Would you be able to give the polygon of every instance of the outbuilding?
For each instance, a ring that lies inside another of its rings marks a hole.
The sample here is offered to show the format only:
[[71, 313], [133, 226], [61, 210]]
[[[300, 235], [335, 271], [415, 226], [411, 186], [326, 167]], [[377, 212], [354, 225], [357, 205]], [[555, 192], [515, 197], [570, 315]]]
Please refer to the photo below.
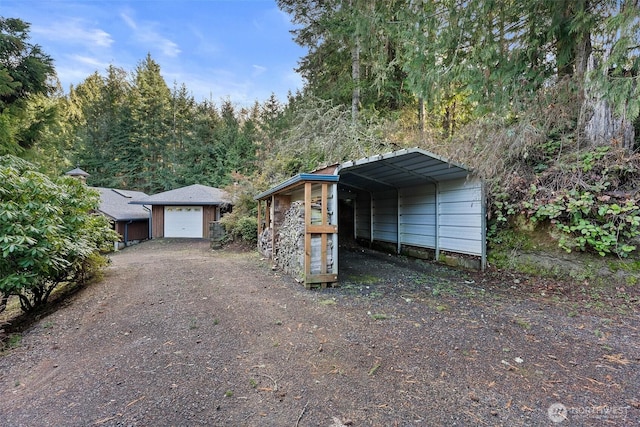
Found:
[[129, 203], [133, 204], [148, 205], [152, 206], [152, 238], [209, 238], [209, 224], [220, 219], [223, 213], [230, 208], [231, 202], [227, 193], [221, 189], [198, 184], [188, 186], [137, 199]]
[[116, 232], [120, 235], [120, 245], [126, 246], [133, 242], [138, 242], [148, 239], [150, 235], [149, 225], [150, 215], [150, 208], [143, 205], [133, 205], [129, 203], [132, 200], [147, 197], [145, 193], [137, 191], [98, 187], [92, 187], [100, 193], [100, 200], [99, 211], [110, 219]]
[[[143, 205], [132, 205], [128, 203], [132, 200], [147, 197], [145, 193], [137, 191], [99, 187], [89, 187], [96, 190], [100, 193], [100, 203], [97, 211], [106, 216], [111, 221], [113, 228], [120, 236], [120, 240], [114, 244], [116, 249], [122, 246], [126, 246], [133, 242], [138, 242], [150, 238], [150, 208]], [[91, 175], [78, 167], [65, 173], [65, 175], [77, 179], [86, 184], [86, 180]]]
[[[340, 240], [350, 239], [361, 244], [393, 251], [399, 254], [444, 260], [457, 259], [483, 270], [486, 265], [486, 211], [483, 182], [467, 168], [419, 148], [412, 148], [369, 157], [336, 165], [315, 173], [298, 175], [256, 196], [259, 206], [259, 245], [261, 253], [273, 259], [274, 264], [290, 273], [295, 270], [289, 264], [301, 264], [294, 276], [308, 287], [338, 282], [338, 229]], [[297, 244], [293, 250], [288, 240], [297, 238], [313, 241], [314, 234], [321, 243], [316, 247], [309, 243]], [[298, 231], [290, 231], [296, 222], [290, 219], [296, 216], [302, 217], [298, 221]], [[313, 259], [318, 260], [320, 270], [314, 269]], [[291, 208], [302, 214], [292, 213]]]

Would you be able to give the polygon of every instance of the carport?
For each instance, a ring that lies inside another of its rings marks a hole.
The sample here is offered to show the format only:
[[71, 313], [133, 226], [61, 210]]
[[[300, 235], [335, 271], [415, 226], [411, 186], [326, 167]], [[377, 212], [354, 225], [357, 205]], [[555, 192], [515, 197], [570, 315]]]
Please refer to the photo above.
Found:
[[[411, 148], [343, 163], [336, 167], [334, 174], [339, 176], [339, 196], [341, 209], [351, 209], [353, 213], [353, 236], [356, 240], [392, 245], [397, 253], [418, 254], [431, 250], [435, 259], [440, 260], [448, 254], [464, 254], [478, 259], [478, 267], [484, 269], [486, 265], [486, 208], [482, 181], [467, 168], [421, 149]], [[340, 224], [342, 232], [347, 228]], [[341, 218], [351, 216], [342, 214]]]
[[[443, 260], [462, 255], [478, 261], [475, 265], [483, 270], [486, 265], [486, 221], [483, 182], [465, 167], [418, 148], [412, 148], [369, 157], [344, 163], [310, 174], [298, 175], [256, 196], [259, 208], [259, 250], [286, 271], [297, 270], [291, 268], [292, 260], [299, 260], [301, 274], [297, 278], [308, 287], [320, 282], [315, 278], [320, 272], [322, 287], [337, 280], [338, 246], [336, 241], [339, 233], [347, 233], [358, 242], [393, 250], [397, 253]], [[280, 236], [292, 234], [283, 221], [295, 206], [303, 218], [296, 223], [302, 226], [295, 234], [300, 236], [299, 244], [288, 239], [286, 249], [280, 242], [286, 241]], [[312, 244], [314, 233], [320, 233], [321, 243], [316, 250]], [[316, 258], [321, 269], [314, 273], [310, 262]], [[317, 216], [312, 219], [311, 204], [319, 209]], [[295, 255], [296, 246], [300, 253]], [[335, 243], [327, 247], [327, 242]]]

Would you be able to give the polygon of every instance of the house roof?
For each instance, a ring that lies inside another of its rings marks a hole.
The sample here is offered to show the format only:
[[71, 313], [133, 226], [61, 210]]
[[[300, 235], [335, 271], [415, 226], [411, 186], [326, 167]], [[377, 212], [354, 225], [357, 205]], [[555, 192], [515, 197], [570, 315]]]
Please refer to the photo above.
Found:
[[154, 195], [143, 197], [130, 201], [131, 204], [158, 205], [217, 205], [230, 204], [231, 200], [227, 192], [218, 188], [197, 184], [192, 185], [160, 193]]
[[65, 175], [72, 176], [72, 177], [76, 176], [87, 177], [91, 175], [78, 167], [65, 173]]
[[148, 196], [144, 192], [97, 187], [92, 187], [100, 192], [100, 202], [99, 211], [116, 221], [144, 220], [149, 218], [149, 212], [144, 206], [128, 204], [135, 198], [140, 198]]

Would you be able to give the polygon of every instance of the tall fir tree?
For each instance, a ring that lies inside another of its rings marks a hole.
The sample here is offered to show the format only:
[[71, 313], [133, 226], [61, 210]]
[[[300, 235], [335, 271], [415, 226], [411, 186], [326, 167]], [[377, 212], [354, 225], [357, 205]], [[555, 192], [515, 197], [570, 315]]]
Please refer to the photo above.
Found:
[[131, 164], [133, 181], [127, 186], [131, 188], [138, 188], [150, 193], [154, 193], [166, 190], [171, 180], [167, 156], [167, 147], [170, 143], [172, 133], [171, 122], [171, 93], [161, 74], [159, 64], [148, 55], [136, 68], [134, 79], [134, 87], [130, 96], [131, 119], [135, 125], [131, 130], [130, 137], [130, 143], [135, 149], [134, 155], [139, 151], [140, 158], [133, 157], [128, 159]]

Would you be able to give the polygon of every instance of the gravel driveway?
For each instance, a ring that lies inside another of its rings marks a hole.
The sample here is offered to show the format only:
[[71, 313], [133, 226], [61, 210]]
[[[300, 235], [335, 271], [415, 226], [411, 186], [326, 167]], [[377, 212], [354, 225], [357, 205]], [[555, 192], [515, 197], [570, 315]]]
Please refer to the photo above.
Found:
[[[226, 250], [211, 251], [206, 240], [153, 240], [115, 253], [103, 280], [81, 290], [55, 312], [39, 320], [23, 333], [21, 345], [0, 357], [0, 424], [8, 426], [431, 426], [509, 426], [640, 425], [640, 324], [637, 288], [611, 290], [613, 296], [594, 308], [594, 295], [577, 298], [569, 285], [501, 274], [471, 274], [428, 263], [412, 261], [361, 250], [341, 251], [341, 288], [309, 291], [272, 268], [254, 252]], [[599, 290], [598, 302], [608, 295]]]

